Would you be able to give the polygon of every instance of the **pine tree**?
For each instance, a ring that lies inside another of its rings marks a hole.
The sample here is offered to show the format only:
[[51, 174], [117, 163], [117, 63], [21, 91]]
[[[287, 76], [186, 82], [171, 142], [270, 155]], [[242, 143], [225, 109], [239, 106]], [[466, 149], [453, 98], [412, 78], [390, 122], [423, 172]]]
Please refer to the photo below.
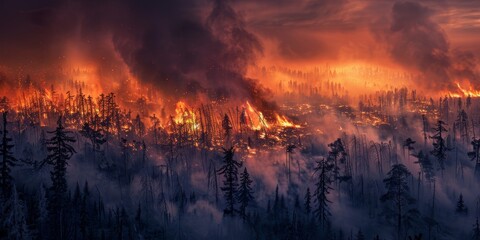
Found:
[[142, 213], [141, 209], [141, 205], [139, 202], [137, 209], [135, 217], [135, 221], [139, 229], [142, 229], [143, 228]]
[[2, 220], [2, 228], [7, 230], [7, 235], [6, 239], [14, 239], [16, 240], [31, 239], [30, 232], [27, 226], [26, 220], [25, 209], [25, 204], [19, 199], [15, 185], [12, 185], [12, 192], [9, 199], [8, 199], [3, 207]]
[[87, 206], [88, 204], [90, 193], [88, 185], [88, 184], [87, 180], [84, 185], [82, 197], [80, 203], [80, 222], [79, 220], [80, 231], [84, 239], [86, 239], [87, 230], [89, 217], [88, 216]]
[[[123, 175], [124, 181], [128, 183], [130, 179], [128, 175], [128, 168], [127, 168], [129, 160], [130, 160], [130, 151], [128, 144], [127, 139], [126, 139], [122, 137], [120, 143], [121, 153], [123, 165]], [[120, 175], [119, 177], [120, 180]], [[120, 174], [120, 172], [118, 173]]]
[[48, 216], [48, 205], [47, 207], [48, 202], [47, 195], [46, 196], [45, 186], [42, 184], [39, 189], [38, 200], [38, 207], [37, 205], [38, 213], [38, 219], [37, 219], [40, 232], [42, 232], [44, 226], [45, 226]]
[[72, 224], [74, 228], [73, 234], [77, 239], [78, 235], [78, 231], [77, 231], [80, 221], [80, 211], [81, 195], [80, 188], [78, 183], [77, 181], [76, 185], [71, 203], [71, 207], [70, 208], [72, 212], [72, 216], [73, 220], [71, 221], [73, 222]]
[[80, 131], [80, 134], [85, 137], [89, 139], [92, 146], [93, 159], [95, 162], [96, 158], [96, 152], [100, 152], [100, 148], [106, 141], [105, 135], [103, 134], [101, 129], [99, 128], [98, 127], [98, 115], [96, 115], [94, 120], [93, 123], [93, 128], [89, 123], [85, 123]]
[[253, 195], [252, 197], [253, 191], [251, 185], [253, 181], [251, 180], [248, 172], [246, 166], [243, 173], [240, 176], [240, 185], [237, 192], [237, 200], [240, 205], [239, 211], [241, 216], [245, 219], [246, 217], [246, 209], [249, 205], [254, 199]]
[[460, 133], [461, 138], [462, 136], [463, 141], [465, 141], [465, 139], [469, 139], [468, 130], [468, 117], [466, 112], [463, 109], [459, 111], [457, 118], [454, 124], [457, 129], [459, 129]]
[[224, 186], [220, 188], [224, 193], [226, 203], [226, 207], [223, 214], [233, 216], [235, 211], [235, 197], [237, 193], [238, 181], [238, 168], [242, 166], [242, 163], [238, 162], [239, 161], [234, 160], [234, 148], [232, 147], [228, 149], [224, 149], [223, 166], [217, 172], [225, 177], [223, 182]]
[[297, 211], [301, 210], [301, 206], [299, 196], [298, 194], [295, 194], [294, 201], [294, 207], [295, 211]]
[[47, 233], [46, 229], [48, 221], [48, 206], [47, 208], [48, 201], [47, 196], [44, 185], [40, 184], [36, 194], [35, 198], [31, 199], [32, 203], [31, 205], [27, 205], [27, 211], [29, 215], [34, 215], [29, 219], [27, 219], [27, 223], [31, 224], [30, 226], [32, 238], [41, 240], [42, 239], [47, 239]]
[[12, 140], [8, 135], [7, 124], [7, 112], [3, 112], [3, 128], [2, 137], [0, 145], [1, 166], [0, 167], [1, 180], [0, 184], [1, 184], [2, 195], [5, 199], [9, 198], [12, 191], [12, 184], [13, 178], [10, 173], [11, 173], [11, 168], [16, 165], [17, 159], [13, 156], [12, 149], [15, 145], [11, 144]]
[[437, 125], [432, 130], [435, 132], [433, 136], [430, 136], [431, 139], [433, 139], [433, 145], [434, 149], [430, 153], [436, 157], [441, 170], [443, 171], [445, 168], [445, 162], [447, 155], [447, 151], [448, 151], [452, 150], [446, 146], [445, 135], [447, 131], [445, 127], [445, 122], [438, 120]]
[[473, 148], [473, 150], [467, 153], [468, 157], [472, 160], [470, 161], [475, 161], [475, 175], [476, 177], [480, 177], [480, 138], [473, 138], [473, 141], [472, 139], [471, 144]]
[[365, 237], [362, 231], [360, 230], [359, 230], [356, 235], [355, 238], [355, 240], [365, 240]]
[[409, 237], [409, 240], [422, 240], [422, 238], [423, 238], [421, 233], [418, 235], [414, 235], [413, 239], [410, 235]]
[[68, 188], [67, 183], [66, 176], [68, 161], [76, 152], [71, 143], [75, 142], [74, 138], [70, 136], [70, 132], [65, 129], [62, 122], [62, 117], [58, 118], [56, 131], [47, 132], [54, 135], [47, 141], [47, 149], [49, 153], [44, 162], [53, 166], [53, 171], [51, 171], [51, 175], [52, 185], [49, 190], [49, 199], [48, 208], [49, 206], [50, 219], [57, 228], [54, 229], [53, 238], [62, 239], [64, 228], [62, 218], [64, 218], [63, 212], [66, 205]]
[[[335, 178], [339, 178], [340, 176], [340, 169], [338, 165], [338, 160], [342, 164], [346, 162], [347, 153], [345, 149], [344, 145], [341, 139], [339, 137], [338, 139], [327, 145], [330, 149], [326, 164], [327, 169], [328, 171], [332, 171], [334, 179]], [[349, 177], [347, 176], [343, 176], [347, 178]]]
[[408, 155], [406, 156], [410, 156], [410, 152], [414, 150], [413, 144], [417, 143], [415, 142], [417, 141], [413, 141], [411, 138], [407, 138], [403, 143], [403, 148], [408, 150]]
[[277, 185], [275, 191], [275, 197], [273, 206], [274, 214], [278, 214], [279, 204], [280, 206], [279, 188], [277, 183]]
[[405, 207], [415, 201], [410, 195], [408, 184], [408, 177], [411, 175], [407, 168], [402, 164], [395, 164], [389, 172], [387, 177], [383, 181], [387, 190], [387, 192], [383, 195], [382, 195], [380, 200], [383, 202], [390, 202], [394, 208], [393, 210], [397, 218], [397, 230], [398, 238], [400, 238], [400, 234], [402, 230], [402, 223], [405, 212]]
[[318, 180], [316, 184], [316, 189], [314, 193], [315, 199], [317, 206], [314, 212], [320, 222], [322, 230], [328, 222], [331, 214], [327, 205], [332, 202], [326, 198], [330, 190], [334, 189], [330, 187], [331, 181], [329, 177], [329, 173], [327, 165], [324, 159], [321, 161], [317, 162], [317, 167], [315, 168], [315, 172], [319, 172]]
[[232, 128], [233, 128], [229, 117], [226, 113], [222, 122], [222, 127], [224, 131], [225, 136], [225, 140], [227, 144], [228, 143], [230, 139], [231, 133]]
[[472, 231], [472, 240], [480, 240], [480, 226], [478, 217], [477, 217], [475, 222], [474, 227]]
[[305, 195], [305, 201], [304, 206], [305, 212], [308, 216], [310, 213], [312, 208], [311, 205], [311, 195], [310, 190], [308, 187]]
[[292, 144], [288, 144], [286, 147], [286, 161], [285, 165], [287, 169], [288, 178], [289, 184], [291, 180], [291, 171], [292, 153], [293, 155], [295, 148], [296, 150], [296, 145]]
[[47, 151], [47, 143], [46, 134], [44, 129], [43, 128], [40, 134], [39, 142], [40, 148], [41, 153], [46, 155]]
[[462, 214], [466, 214], [468, 213], [468, 209], [465, 205], [464, 203], [463, 196], [464, 195], [460, 194], [459, 199], [456, 206], [456, 213]]
[[413, 163], [416, 163], [420, 165], [421, 170], [425, 176], [426, 179], [431, 182], [434, 180], [435, 176], [435, 174], [432, 162], [429, 157], [429, 155], [425, 155], [421, 149], [418, 153], [419, 154], [414, 154], [412, 155], [418, 159], [416, 162]]

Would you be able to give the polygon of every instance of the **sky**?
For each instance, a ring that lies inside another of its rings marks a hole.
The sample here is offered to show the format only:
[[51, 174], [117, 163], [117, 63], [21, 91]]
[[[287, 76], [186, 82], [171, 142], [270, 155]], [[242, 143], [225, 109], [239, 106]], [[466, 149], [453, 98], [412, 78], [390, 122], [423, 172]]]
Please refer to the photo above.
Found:
[[[257, 33], [265, 38], [278, 42], [280, 47], [289, 47], [293, 50], [291, 54], [303, 58], [323, 58], [340, 56], [339, 51], [342, 47], [338, 45], [349, 44], [353, 45], [363, 51], [362, 45], [367, 44], [371, 35], [379, 31], [383, 31], [391, 27], [395, 4], [409, 3], [406, 1], [391, 1], [363, 0], [351, 1], [345, 0], [335, 1], [323, 0], [319, 1], [307, 0], [295, 1], [283, 0], [279, 1], [240, 1], [236, 3], [244, 14], [249, 26]], [[475, 43], [480, 35], [480, 2], [472, 0], [448, 1], [411, 1], [415, 4], [428, 9], [428, 18], [442, 30], [452, 47], [479, 51]], [[375, 48], [375, 42], [372, 43], [368, 48]], [[287, 49], [280, 49], [280, 52], [288, 53]], [[411, 11], [411, 16], [420, 13]], [[292, 56], [286, 54], [287, 58]]]
[[480, 0], [428, 0], [422, 1], [356, 0], [182, 0], [151, 1], [111, 0], [96, 1], [90, 0], [27, 0], [23, 1], [1, 0], [0, 8], [0, 67], [8, 68], [43, 69], [61, 66], [75, 66], [81, 63], [125, 73], [146, 82], [180, 94], [193, 91], [220, 98], [238, 94], [225, 90], [234, 87], [240, 90], [240, 95], [249, 96], [264, 90], [256, 84], [262, 80], [249, 79], [244, 75], [251, 65], [282, 65], [301, 69], [327, 63], [341, 65], [356, 63], [379, 65], [412, 72], [423, 76], [414, 83], [421, 88], [432, 87], [436, 90], [452, 89], [460, 82], [471, 88], [479, 88], [477, 60], [480, 50], [478, 43], [480, 36]]

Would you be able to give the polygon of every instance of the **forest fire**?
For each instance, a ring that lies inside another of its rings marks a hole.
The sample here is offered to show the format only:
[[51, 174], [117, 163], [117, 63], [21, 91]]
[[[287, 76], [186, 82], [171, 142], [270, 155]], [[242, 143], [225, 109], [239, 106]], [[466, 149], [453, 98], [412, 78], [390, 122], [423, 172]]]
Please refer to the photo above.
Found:
[[365, 1], [269, 0], [262, 1], [128, 0], [74, 1], [3, 0], [0, 7], [0, 239], [233, 239], [324, 239], [333, 240], [356, 239], [425, 240], [480, 239], [479, 209], [480, 169], [480, 92], [475, 81], [480, 79], [478, 16], [480, 1]]

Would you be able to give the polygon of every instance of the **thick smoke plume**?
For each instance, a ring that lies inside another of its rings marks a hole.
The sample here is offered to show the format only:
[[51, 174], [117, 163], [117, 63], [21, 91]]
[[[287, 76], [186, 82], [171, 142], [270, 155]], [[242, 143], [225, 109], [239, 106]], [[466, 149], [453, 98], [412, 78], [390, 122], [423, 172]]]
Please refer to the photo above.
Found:
[[432, 86], [438, 90], [450, 89], [455, 88], [455, 82], [466, 78], [470, 83], [478, 77], [475, 71], [475, 56], [471, 53], [466, 52], [452, 51], [450, 48], [448, 39], [441, 26], [432, 20], [433, 10], [416, 2], [396, 2], [393, 6], [392, 11], [391, 24], [385, 35], [385, 40], [389, 46], [389, 51], [394, 60], [401, 64], [424, 74], [423, 86]]
[[26, 1], [22, 3], [6, 0], [3, 4], [0, 20], [0, 31], [11, 33], [0, 35], [0, 65], [40, 69], [53, 66], [59, 66], [75, 57], [109, 71], [125, 71], [124, 67], [140, 81], [154, 85], [166, 95], [177, 98], [201, 94], [212, 99], [240, 98], [253, 100], [261, 108], [268, 103], [263, 96], [268, 92], [254, 80], [245, 77], [246, 68], [262, 53], [262, 45], [255, 35], [246, 30], [244, 21], [230, 5], [230, 1], [199, 2], [190, 0], [170, 1], [132, 1], [128, 0], [112, 1]]

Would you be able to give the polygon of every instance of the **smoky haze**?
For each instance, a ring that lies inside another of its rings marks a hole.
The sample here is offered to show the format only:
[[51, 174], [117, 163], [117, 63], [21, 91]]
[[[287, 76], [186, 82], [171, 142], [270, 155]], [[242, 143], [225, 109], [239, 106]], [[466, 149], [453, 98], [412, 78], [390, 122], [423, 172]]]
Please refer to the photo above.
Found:
[[320, 1], [309, 0], [295, 1], [230, 1], [209, 0], [149, 1], [145, 0], [67, 1], [22, 1], [4, 0], [0, 7], [0, 66], [19, 68], [29, 71], [55, 70], [64, 66], [75, 67], [79, 60], [92, 64], [106, 72], [117, 72], [116, 78], [128, 78], [129, 73], [140, 81], [153, 85], [163, 93], [165, 97], [180, 98], [199, 96], [217, 100], [230, 98], [249, 99], [262, 110], [271, 108], [269, 90], [262, 86], [261, 79], [249, 79], [246, 74], [248, 67], [264, 59], [266, 64], [276, 64], [277, 60], [289, 64], [322, 64], [329, 61], [344, 64], [350, 61], [361, 61], [383, 64], [393, 64], [409, 71], [422, 74], [423, 78], [411, 84], [435, 91], [456, 89], [456, 82], [465, 82], [476, 88], [478, 76], [476, 52], [468, 47], [471, 42], [458, 47], [459, 36], [467, 36], [465, 41], [472, 39], [476, 31], [466, 31], [476, 26], [466, 26], [475, 18], [450, 15], [456, 12], [473, 14], [466, 11], [479, 6], [475, 1], [450, 2], [446, 1]]
[[101, 69], [121, 70], [122, 66], [127, 66], [127, 70], [142, 82], [154, 85], [166, 96], [179, 97], [186, 97], [200, 94], [211, 99], [227, 99], [232, 98], [251, 99], [260, 109], [271, 105], [264, 96], [269, 92], [259, 85], [257, 80], [245, 78], [245, 73], [248, 66], [254, 63], [263, 50], [262, 45], [255, 35], [248, 31], [242, 18], [230, 5], [230, 1], [215, 1], [201, 2], [188, 0], [172, 1], [131, 1], [127, 0], [115, 1], [25, 1], [21, 2], [3, 1], [0, 19], [0, 31], [7, 34], [0, 34], [0, 65], [33, 69], [61, 66], [75, 58], [94, 64]]
[[474, 53], [456, 50], [452, 50], [447, 36], [441, 26], [433, 20], [434, 10], [416, 2], [396, 2], [393, 6], [391, 12], [391, 22], [389, 27], [383, 34], [384, 40], [388, 45], [387, 49], [394, 61], [410, 69], [418, 70], [425, 77], [417, 82], [421, 87], [433, 86], [435, 90], [442, 90], [455, 88], [455, 83], [466, 78], [469, 82], [474, 84], [477, 78], [475, 58]]

